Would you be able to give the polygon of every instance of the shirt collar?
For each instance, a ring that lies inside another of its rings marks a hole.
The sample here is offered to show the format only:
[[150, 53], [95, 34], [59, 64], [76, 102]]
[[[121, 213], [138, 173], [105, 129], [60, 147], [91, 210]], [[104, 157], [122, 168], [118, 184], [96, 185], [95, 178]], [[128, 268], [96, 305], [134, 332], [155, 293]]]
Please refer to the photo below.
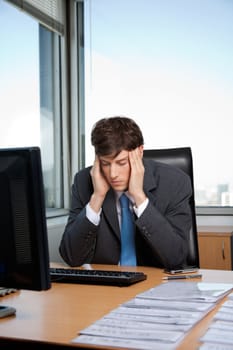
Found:
[[129, 195], [128, 191], [115, 191], [116, 197], [119, 201], [120, 196], [124, 193], [125, 193], [125, 194], [129, 199], [132, 204], [133, 205], [134, 205], [134, 201], [133, 197]]

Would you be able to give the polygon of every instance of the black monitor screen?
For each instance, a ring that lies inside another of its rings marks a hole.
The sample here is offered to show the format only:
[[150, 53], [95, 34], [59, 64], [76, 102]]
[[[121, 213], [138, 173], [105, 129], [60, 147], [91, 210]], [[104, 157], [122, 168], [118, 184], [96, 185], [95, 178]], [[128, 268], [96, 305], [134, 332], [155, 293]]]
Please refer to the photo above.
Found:
[[51, 288], [49, 270], [49, 256], [44, 194], [40, 147], [29, 147], [23, 148], [0, 149], [0, 287], [8, 287], [20, 289], [37, 290], [46, 290]]

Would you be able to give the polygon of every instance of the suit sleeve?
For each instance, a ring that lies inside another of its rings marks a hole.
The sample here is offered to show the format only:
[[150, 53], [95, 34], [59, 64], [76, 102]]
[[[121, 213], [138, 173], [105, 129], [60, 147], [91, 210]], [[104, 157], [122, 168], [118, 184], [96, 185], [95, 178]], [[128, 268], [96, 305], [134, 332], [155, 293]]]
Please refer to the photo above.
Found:
[[[168, 268], [175, 268], [184, 265], [187, 258], [189, 233], [191, 226], [191, 211], [189, 202], [192, 192], [190, 178], [183, 173], [182, 176], [173, 177], [172, 181], [161, 180], [161, 182], [158, 189], [149, 193], [149, 204], [141, 216], [137, 219], [136, 223], [145, 247], [151, 252], [152, 260], [152, 264], [162, 266]], [[153, 264], [153, 255], [156, 261]], [[146, 254], [146, 248], [145, 251], [141, 254]]]
[[71, 207], [67, 223], [60, 243], [59, 250], [61, 256], [66, 263], [71, 266], [80, 266], [85, 263], [91, 262], [95, 249], [97, 231], [98, 227], [89, 221], [86, 216], [86, 204], [89, 202], [92, 191], [92, 186], [89, 174], [86, 170], [77, 174], [76, 175], [72, 186], [71, 197]]

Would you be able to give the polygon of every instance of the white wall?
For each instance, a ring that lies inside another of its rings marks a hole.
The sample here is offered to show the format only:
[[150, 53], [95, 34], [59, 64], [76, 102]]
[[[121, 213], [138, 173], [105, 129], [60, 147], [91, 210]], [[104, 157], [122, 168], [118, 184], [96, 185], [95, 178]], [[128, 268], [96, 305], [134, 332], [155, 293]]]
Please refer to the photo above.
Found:
[[64, 231], [65, 225], [67, 221], [67, 217], [66, 216], [62, 216], [57, 218], [47, 219], [47, 227], [48, 233], [49, 249], [50, 261], [53, 262], [64, 262], [60, 255], [58, 250], [61, 238]]

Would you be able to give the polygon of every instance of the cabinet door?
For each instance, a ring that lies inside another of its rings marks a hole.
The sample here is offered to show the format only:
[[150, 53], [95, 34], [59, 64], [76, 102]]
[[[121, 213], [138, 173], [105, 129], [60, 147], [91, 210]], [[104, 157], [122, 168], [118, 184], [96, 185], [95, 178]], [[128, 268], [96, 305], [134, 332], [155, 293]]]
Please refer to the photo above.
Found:
[[200, 264], [200, 268], [207, 269], [213, 269], [232, 270], [232, 243], [231, 245], [232, 239], [232, 233], [227, 234], [205, 233], [199, 233], [198, 237], [199, 251]]

